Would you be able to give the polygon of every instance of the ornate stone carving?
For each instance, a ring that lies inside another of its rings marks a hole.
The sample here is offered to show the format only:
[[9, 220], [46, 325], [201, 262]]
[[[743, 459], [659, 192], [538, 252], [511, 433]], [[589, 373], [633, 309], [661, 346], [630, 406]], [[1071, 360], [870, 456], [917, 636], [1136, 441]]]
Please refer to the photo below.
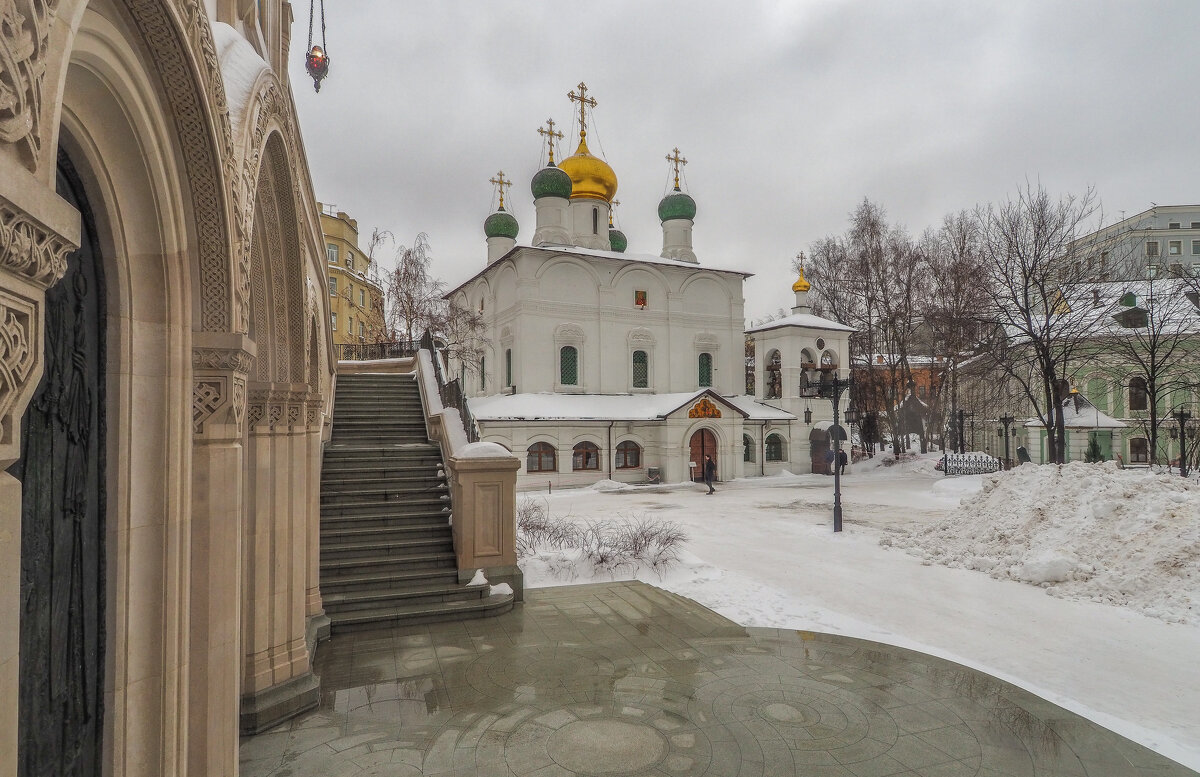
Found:
[[[76, 247], [56, 233], [33, 221], [23, 212], [0, 199], [0, 266], [46, 289], [64, 275], [66, 268], [66, 255]], [[0, 0], [1, 7], [5, 0]]]
[[207, 377], [196, 379], [193, 384], [193, 430], [196, 435], [202, 433], [204, 424], [227, 400], [228, 396], [226, 379], [222, 377]]
[[253, 357], [245, 351], [238, 349], [208, 348], [193, 348], [192, 364], [194, 369], [229, 371], [245, 374], [249, 374], [253, 361]]
[[12, 0], [0, 0], [0, 141], [18, 145], [27, 168], [36, 173], [44, 140], [40, 123], [42, 108], [42, 84], [45, 73], [49, 36], [59, 4], [58, 0], [27, 0], [19, 5]]
[[[125, 4], [146, 41], [174, 118], [191, 197], [199, 251], [201, 328], [205, 331], [230, 332], [232, 321], [232, 289], [229, 227], [220, 151], [223, 140], [219, 106], [224, 106], [224, 92], [207, 17], [199, 0], [178, 0], [179, 11], [191, 20], [200, 44], [198, 62], [181, 26], [161, 0], [131, 0]], [[224, 146], [227, 160], [231, 154], [232, 144]]]
[[231, 412], [235, 423], [240, 431], [243, 427], [243, 423], [246, 415], [247, 401], [247, 384], [245, 378], [234, 375], [231, 402]]
[[36, 341], [35, 318], [36, 309], [33, 303], [0, 291], [0, 443], [12, 442], [12, 424], [16, 419], [8, 419], [14, 404], [24, 388], [36, 363], [34, 346]]

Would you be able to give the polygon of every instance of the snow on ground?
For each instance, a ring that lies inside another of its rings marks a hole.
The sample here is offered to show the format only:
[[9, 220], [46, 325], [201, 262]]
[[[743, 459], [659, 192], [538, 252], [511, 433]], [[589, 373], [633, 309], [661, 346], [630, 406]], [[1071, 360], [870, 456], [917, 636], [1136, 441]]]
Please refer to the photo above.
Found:
[[1173, 622], [1200, 625], [1200, 488], [1179, 477], [1142, 470], [1121, 470], [1112, 461], [1102, 466], [1075, 462], [1061, 467], [1027, 464], [1011, 472], [984, 477], [982, 490], [948, 516], [920, 528], [903, 530], [881, 542], [903, 548], [932, 563], [978, 570], [997, 578], [1008, 578], [1044, 587], [1050, 595], [1124, 605], [1150, 616]]
[[651, 519], [677, 523], [689, 536], [679, 564], [661, 574], [646, 566], [598, 573], [576, 552], [543, 549], [521, 561], [527, 588], [635, 577], [694, 599], [742, 625], [826, 631], [908, 647], [975, 667], [1025, 688], [1200, 771], [1200, 621], [1192, 608], [1200, 598], [1196, 557], [1200, 486], [1145, 473], [1081, 465], [1024, 467], [1004, 475], [945, 478], [935, 471], [936, 454], [887, 465], [883, 456], [853, 465], [843, 482], [844, 532], [832, 533], [832, 477], [809, 474], [747, 479], [720, 484], [712, 497], [700, 485], [632, 486], [607, 481], [588, 488], [518, 496], [538, 502], [553, 516], [580, 522]]

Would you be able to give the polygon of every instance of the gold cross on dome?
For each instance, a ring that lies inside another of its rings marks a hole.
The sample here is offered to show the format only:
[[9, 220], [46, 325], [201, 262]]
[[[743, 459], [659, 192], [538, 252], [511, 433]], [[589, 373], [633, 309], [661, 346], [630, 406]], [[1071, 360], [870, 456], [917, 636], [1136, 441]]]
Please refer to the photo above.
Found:
[[490, 178], [490, 182], [498, 188], [499, 192], [499, 210], [504, 210], [504, 192], [505, 188], [512, 185], [512, 181], [506, 179], [502, 170], [497, 173], [497, 177]]
[[666, 156], [666, 160], [672, 163], [674, 168], [674, 190], [679, 192], [680, 188], [679, 183], [680, 167], [687, 164], [686, 158], [681, 157], [677, 146], [671, 155]]
[[565, 136], [560, 132], [556, 132], [554, 128], [556, 124], [551, 117], [546, 123], [548, 129], [541, 127], [537, 128], [538, 133], [548, 140], [549, 144], [549, 164], [554, 166], [554, 149], [555, 139], [560, 140]]
[[571, 102], [580, 102], [580, 134], [581, 140], [585, 138], [586, 134], [586, 107], [590, 107], [594, 109], [597, 105], [597, 101], [593, 98], [586, 97], [587, 88], [585, 83], [581, 81], [577, 88], [580, 90], [578, 96], [573, 89], [567, 94]]
[[801, 273], [803, 272], [805, 257], [804, 253], [801, 250], [796, 256]]

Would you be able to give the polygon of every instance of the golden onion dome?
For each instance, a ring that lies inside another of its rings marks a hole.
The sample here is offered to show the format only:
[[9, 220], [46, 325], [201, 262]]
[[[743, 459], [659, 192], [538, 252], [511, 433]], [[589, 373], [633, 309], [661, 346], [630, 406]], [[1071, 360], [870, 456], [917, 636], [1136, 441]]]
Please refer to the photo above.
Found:
[[572, 184], [571, 199], [583, 198], [598, 199], [611, 202], [616, 193], [618, 184], [615, 172], [604, 160], [590, 154], [585, 139], [581, 139], [575, 154], [561, 161], [558, 166], [570, 177]]
[[812, 285], [805, 279], [803, 269], [801, 266], [799, 273], [799, 278], [792, 286], [792, 291], [797, 293], [802, 292], [808, 292]]

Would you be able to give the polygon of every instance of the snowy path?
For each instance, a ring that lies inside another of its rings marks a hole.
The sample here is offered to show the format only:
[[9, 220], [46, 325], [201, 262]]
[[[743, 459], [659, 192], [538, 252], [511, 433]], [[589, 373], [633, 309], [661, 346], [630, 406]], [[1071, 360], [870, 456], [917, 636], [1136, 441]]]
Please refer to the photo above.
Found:
[[[585, 519], [643, 516], [675, 521], [690, 534], [685, 563], [660, 580], [653, 571], [641, 571], [637, 577], [694, 599], [744, 625], [818, 630], [877, 640], [927, 652], [981, 669], [1032, 691], [1199, 771], [1200, 765], [1200, 628], [1168, 623], [1113, 606], [1054, 598], [1036, 587], [972, 571], [927, 565], [905, 551], [881, 547], [878, 542], [891, 528], [944, 516], [966, 492], [978, 487], [978, 479], [941, 480], [917, 473], [873, 473], [848, 477], [844, 484], [845, 531], [839, 536], [831, 532], [831, 479], [813, 476], [737, 481], [708, 497], [698, 488], [601, 492], [589, 489], [540, 496], [554, 515]], [[528, 586], [560, 584], [536, 560], [524, 563]]]

